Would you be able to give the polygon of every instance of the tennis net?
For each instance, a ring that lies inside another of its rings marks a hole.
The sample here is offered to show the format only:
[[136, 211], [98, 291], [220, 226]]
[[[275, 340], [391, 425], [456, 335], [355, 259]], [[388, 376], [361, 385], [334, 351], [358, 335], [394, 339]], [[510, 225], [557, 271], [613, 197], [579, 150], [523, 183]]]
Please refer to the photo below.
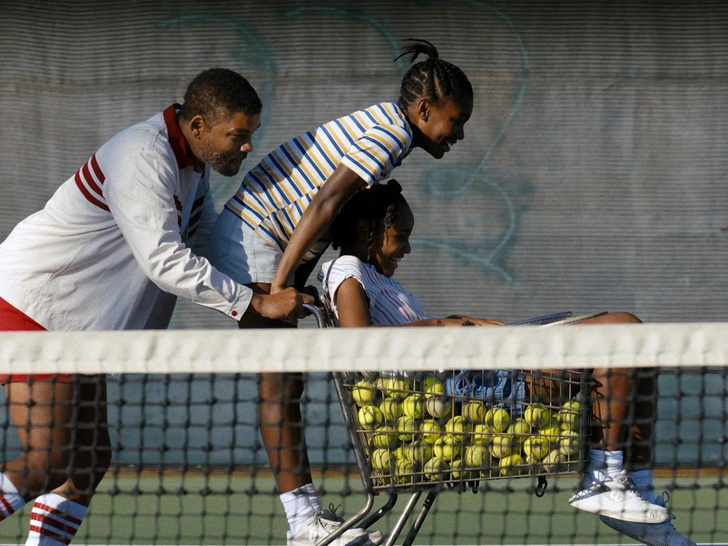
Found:
[[[259, 372], [306, 373], [305, 390], [300, 398], [311, 472], [322, 505], [335, 504], [346, 520], [362, 514], [358, 522], [405, 541], [434, 544], [612, 544], [630, 541], [591, 514], [568, 504], [590, 459], [588, 433], [595, 398], [593, 377], [581, 370], [601, 367], [625, 374], [633, 381], [645, 381], [657, 365], [657, 394], [630, 391], [630, 407], [655, 403], [658, 411], [644, 423], [654, 432], [648, 437], [625, 436], [625, 462], [642, 447], [652, 452], [655, 492], [668, 491], [672, 526], [696, 543], [723, 543], [728, 536], [725, 452], [728, 346], [728, 325], [721, 323], [486, 328], [328, 329], [303, 328], [296, 331], [199, 331], [0, 334], [0, 367], [8, 373], [105, 374], [103, 382], [92, 375], [75, 376], [77, 389], [90, 388], [98, 396], [72, 399], [75, 406], [102, 404], [108, 416], [110, 467], [98, 486], [74, 543], [101, 544], [285, 544], [288, 525], [261, 436]], [[19, 439], [29, 429], [15, 428], [18, 413], [37, 408], [26, 403], [18, 409], [7, 394], [2, 398], [0, 446], [5, 463], [26, 454]], [[19, 544], [27, 538], [32, 501], [0, 523], [0, 543]], [[66, 451], [82, 454], [81, 426]], [[87, 425], [95, 438], [104, 426], [102, 418]], [[376, 521], [372, 517], [398, 497], [403, 498]], [[631, 410], [626, 417], [639, 424], [642, 413]], [[557, 384], [559, 391], [544, 393], [544, 386]], [[425, 518], [420, 506], [432, 504]], [[463, 428], [450, 424], [459, 417]], [[106, 402], [99, 394], [106, 384]]]

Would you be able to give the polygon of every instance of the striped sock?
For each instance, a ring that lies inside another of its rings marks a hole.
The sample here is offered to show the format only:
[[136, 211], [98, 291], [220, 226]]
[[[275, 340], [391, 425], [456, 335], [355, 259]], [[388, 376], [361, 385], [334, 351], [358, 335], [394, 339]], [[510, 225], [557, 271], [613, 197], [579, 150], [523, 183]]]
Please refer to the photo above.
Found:
[[16, 488], [4, 473], [0, 473], [0, 521], [2, 521], [20, 509], [25, 504], [25, 500], [21, 496]]
[[47, 493], [37, 498], [32, 509], [29, 533], [26, 546], [58, 546], [70, 544], [86, 513], [87, 507], [77, 503], [55, 493]]

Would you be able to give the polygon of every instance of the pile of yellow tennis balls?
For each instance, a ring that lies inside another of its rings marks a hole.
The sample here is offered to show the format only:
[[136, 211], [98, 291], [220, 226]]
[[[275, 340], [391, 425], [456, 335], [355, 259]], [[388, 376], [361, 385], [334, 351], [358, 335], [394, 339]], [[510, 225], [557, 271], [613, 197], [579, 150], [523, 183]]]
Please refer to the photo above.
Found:
[[374, 475], [386, 485], [463, 480], [470, 481], [488, 477], [527, 474], [554, 473], [558, 471], [575, 470], [581, 451], [581, 436], [579, 430], [584, 410], [579, 401], [571, 400], [559, 407], [534, 404], [527, 406], [521, 417], [510, 414], [504, 407], [493, 406], [481, 400], [446, 395], [444, 380], [434, 375], [422, 380], [383, 375], [373, 379], [362, 379], [350, 388], [360, 437], [367, 448], [367, 457]]

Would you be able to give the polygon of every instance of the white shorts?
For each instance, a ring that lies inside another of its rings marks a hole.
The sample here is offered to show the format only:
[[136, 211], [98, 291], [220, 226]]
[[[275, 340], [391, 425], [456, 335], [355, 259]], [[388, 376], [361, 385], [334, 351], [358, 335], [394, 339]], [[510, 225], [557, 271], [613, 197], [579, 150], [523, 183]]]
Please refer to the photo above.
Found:
[[213, 266], [240, 284], [263, 283], [271, 283], [283, 253], [268, 244], [251, 228], [244, 223], [241, 218], [225, 207], [217, 218], [211, 234], [209, 256]]

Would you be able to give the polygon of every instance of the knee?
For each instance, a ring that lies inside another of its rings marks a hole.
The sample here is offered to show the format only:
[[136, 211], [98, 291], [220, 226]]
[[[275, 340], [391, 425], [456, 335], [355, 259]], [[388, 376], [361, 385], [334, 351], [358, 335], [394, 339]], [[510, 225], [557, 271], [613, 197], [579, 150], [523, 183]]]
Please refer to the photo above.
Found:
[[70, 465], [71, 461], [70, 451], [66, 450], [52, 450], [33, 450], [25, 454], [23, 460], [25, 472], [25, 486], [35, 496], [57, 488], [66, 482], [71, 473]]
[[629, 324], [642, 323], [642, 321], [635, 315], [631, 313], [625, 312], [616, 312], [607, 314], [605, 322], [609, 323], [620, 324]]
[[303, 393], [303, 380], [301, 374], [263, 374], [259, 381], [259, 394], [262, 401], [271, 402], [278, 402], [295, 400], [300, 399]]
[[103, 434], [100, 434], [98, 443], [95, 450], [94, 473], [99, 477], [99, 481], [106, 473], [111, 465], [112, 457], [110, 437], [109, 438], [108, 430], [104, 430]]

